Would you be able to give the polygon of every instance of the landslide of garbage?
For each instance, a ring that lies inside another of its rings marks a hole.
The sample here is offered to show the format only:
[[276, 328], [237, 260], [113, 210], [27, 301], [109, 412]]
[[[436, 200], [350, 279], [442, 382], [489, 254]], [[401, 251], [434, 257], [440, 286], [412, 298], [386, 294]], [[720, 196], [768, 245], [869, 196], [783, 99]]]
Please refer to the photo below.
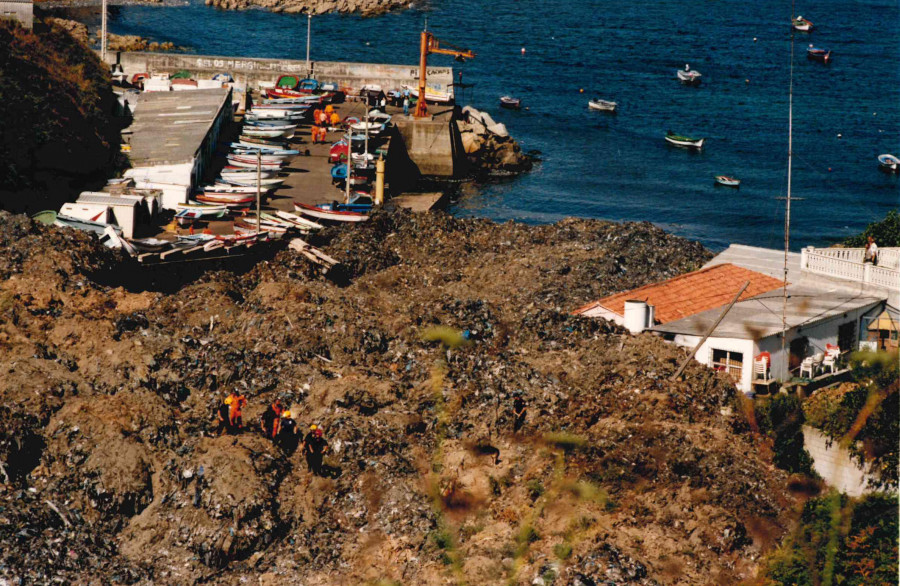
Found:
[[[667, 381], [686, 353], [648, 334], [633, 337], [609, 322], [571, 316], [571, 310], [598, 297], [695, 269], [710, 256], [700, 245], [667, 234], [652, 225], [569, 220], [545, 227], [452, 218], [443, 214], [377, 214], [366, 225], [325, 231], [318, 245], [343, 263], [341, 278], [325, 278], [289, 248], [245, 274], [213, 272], [171, 294], [99, 286], [95, 277], [125, 270], [125, 261], [84, 234], [0, 212], [0, 417], [0, 579], [37, 583], [363, 584], [367, 583], [662, 584], [732, 583], [754, 576], [757, 558], [779, 541], [794, 503], [785, 480], [733, 405], [735, 390], [723, 377], [693, 362], [680, 382]], [[279, 397], [304, 432], [315, 422], [329, 444], [321, 476], [312, 476], [299, 452], [286, 453], [258, 432], [260, 415]], [[231, 389], [247, 397], [244, 434], [214, 435], [216, 409]], [[524, 425], [514, 434], [514, 396], [525, 404]]]

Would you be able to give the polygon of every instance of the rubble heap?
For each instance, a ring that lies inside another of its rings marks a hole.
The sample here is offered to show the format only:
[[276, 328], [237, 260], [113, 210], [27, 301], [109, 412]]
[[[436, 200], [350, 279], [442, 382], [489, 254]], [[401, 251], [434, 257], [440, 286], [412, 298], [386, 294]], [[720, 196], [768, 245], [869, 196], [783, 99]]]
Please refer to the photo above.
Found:
[[[411, 584], [441, 583], [454, 575], [476, 583], [655, 584], [732, 583], [753, 575], [757, 558], [781, 536], [792, 501], [780, 474], [731, 407], [735, 388], [721, 375], [692, 363], [681, 382], [667, 382], [685, 352], [651, 335], [631, 336], [610, 322], [571, 316], [571, 309], [597, 297], [698, 268], [710, 255], [699, 245], [667, 234], [651, 225], [568, 220], [547, 227], [455, 219], [443, 214], [378, 214], [362, 226], [324, 231], [317, 245], [344, 263], [340, 279], [327, 280], [289, 249], [243, 275], [215, 271], [171, 294], [100, 286], [124, 269], [123, 260], [86, 235], [0, 212], [0, 392], [3, 404], [0, 454], [8, 480], [0, 486], [0, 580], [124, 583], [157, 582], [352, 584], [393, 580]], [[213, 437], [214, 411], [231, 388], [248, 396], [244, 421], [256, 428], [264, 407], [279, 397], [304, 429], [314, 422], [324, 427], [330, 447], [323, 478], [310, 475], [299, 453], [285, 454], [257, 432]], [[516, 393], [527, 402], [524, 429], [512, 434], [511, 400]]]

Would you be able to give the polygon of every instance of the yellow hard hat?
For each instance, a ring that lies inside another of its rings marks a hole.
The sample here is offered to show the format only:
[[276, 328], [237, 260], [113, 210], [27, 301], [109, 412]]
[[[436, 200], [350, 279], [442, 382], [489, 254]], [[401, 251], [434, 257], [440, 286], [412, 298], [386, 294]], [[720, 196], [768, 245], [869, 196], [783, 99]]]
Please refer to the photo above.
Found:
[[232, 404], [234, 400], [233, 397], [229, 396], [224, 401], [226, 405], [230, 405]]
[[289, 410], [285, 410], [282, 414], [282, 417], [285, 418], [291, 418], [291, 413]]
[[310, 427], [311, 432], [312, 431], [316, 431], [314, 430], [318, 429], [318, 428], [316, 424], [312, 424]]

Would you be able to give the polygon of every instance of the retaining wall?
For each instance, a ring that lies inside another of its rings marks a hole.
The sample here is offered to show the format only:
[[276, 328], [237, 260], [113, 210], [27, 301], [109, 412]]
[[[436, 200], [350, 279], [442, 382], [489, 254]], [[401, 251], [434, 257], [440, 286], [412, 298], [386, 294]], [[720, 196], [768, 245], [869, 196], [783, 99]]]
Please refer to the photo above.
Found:
[[809, 426], [803, 425], [804, 446], [813, 458], [815, 471], [824, 479], [827, 484], [850, 496], [857, 497], [871, 491], [867, 486], [867, 481], [875, 477], [868, 472], [868, 467], [860, 468], [847, 449], [843, 448], [835, 441], [829, 442], [829, 437], [817, 429]]
[[[209, 78], [218, 73], [227, 72], [239, 82], [247, 82], [253, 85], [263, 82], [274, 82], [281, 74], [292, 74], [304, 77], [308, 75], [322, 82], [331, 82], [356, 90], [365, 85], [380, 85], [384, 90], [397, 89], [404, 85], [415, 87], [418, 83], [419, 67], [415, 65], [400, 65], [365, 63], [313, 61], [309, 64], [311, 71], [307, 71], [307, 61], [300, 60], [252, 58], [148, 52], [108, 52], [107, 59], [110, 65], [119, 63], [128, 76], [138, 73], [173, 73], [185, 69], [200, 78]], [[441, 92], [453, 92], [453, 69], [446, 67], [429, 67], [427, 71], [428, 87]]]

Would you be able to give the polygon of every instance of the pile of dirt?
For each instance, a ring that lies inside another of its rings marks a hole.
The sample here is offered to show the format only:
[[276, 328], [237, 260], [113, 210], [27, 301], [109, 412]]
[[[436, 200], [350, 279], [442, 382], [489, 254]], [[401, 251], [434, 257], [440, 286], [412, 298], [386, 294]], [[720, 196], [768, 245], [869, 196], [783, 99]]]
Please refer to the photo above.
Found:
[[[569, 220], [545, 227], [452, 218], [444, 214], [377, 214], [363, 226], [327, 230], [316, 244], [343, 263], [339, 278], [325, 279], [289, 249], [243, 275], [215, 271], [169, 295], [100, 286], [117, 270], [118, 257], [86, 236], [0, 213], [0, 367], [5, 429], [0, 435], [0, 453], [11, 478], [0, 489], [6, 530], [0, 531], [0, 579], [30, 579], [36, 554], [55, 560], [45, 571], [71, 581], [255, 583], [347, 584], [384, 580], [423, 585], [464, 578], [473, 583], [578, 584], [731, 583], [753, 575], [757, 560], [782, 534], [793, 501], [780, 474], [732, 407], [735, 390], [725, 378], [693, 363], [681, 382], [668, 382], [685, 352], [651, 335], [630, 336], [613, 323], [571, 316], [571, 310], [603, 295], [697, 269], [710, 255], [701, 247], [649, 225]], [[323, 427], [331, 449], [321, 477], [310, 475], [299, 453], [285, 453], [256, 431], [262, 411], [277, 397], [289, 408], [303, 433], [312, 422]], [[250, 400], [243, 419], [255, 430], [223, 437], [213, 434], [215, 409], [233, 388]], [[528, 405], [524, 427], [513, 434], [513, 397]]]

